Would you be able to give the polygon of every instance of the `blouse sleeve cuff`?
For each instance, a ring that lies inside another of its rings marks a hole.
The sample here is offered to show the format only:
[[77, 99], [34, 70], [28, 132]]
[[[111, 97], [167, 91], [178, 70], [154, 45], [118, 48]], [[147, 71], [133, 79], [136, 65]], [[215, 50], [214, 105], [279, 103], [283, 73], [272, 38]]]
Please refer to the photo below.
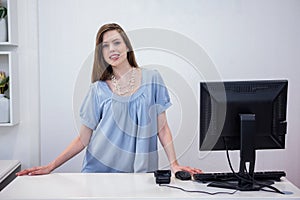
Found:
[[82, 124], [91, 129], [91, 130], [95, 130], [95, 126], [90, 122], [86, 121], [88, 120], [81, 119], [80, 122], [81, 120], [81, 124]]
[[172, 104], [173, 103], [169, 102], [164, 105], [165, 106], [159, 105], [157, 107], [157, 115], [158, 115], [167, 110]]

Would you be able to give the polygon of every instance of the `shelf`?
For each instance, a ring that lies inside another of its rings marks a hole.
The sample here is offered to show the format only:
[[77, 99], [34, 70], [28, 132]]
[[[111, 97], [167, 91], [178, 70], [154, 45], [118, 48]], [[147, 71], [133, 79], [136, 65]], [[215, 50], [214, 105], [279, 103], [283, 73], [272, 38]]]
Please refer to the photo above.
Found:
[[2, 0], [2, 5], [7, 8], [7, 18], [6, 16], [7, 24], [7, 40], [5, 41], [0, 41], [0, 46], [17, 46], [18, 42], [18, 35], [17, 27], [18, 29], [17, 12], [17, 0]]
[[18, 78], [18, 61], [16, 49], [15, 51], [11, 51], [3, 52], [5, 51], [0, 51], [0, 71], [1, 71], [5, 72], [6, 76], [9, 76], [9, 88], [5, 93], [5, 94], [9, 99], [9, 111], [10, 109], [9, 116], [9, 121], [6, 123], [0, 123], [0, 126], [13, 126], [19, 123], [19, 94], [18, 85], [19, 87]]
[[[0, 46], [3, 47], [16, 47], [19, 45], [11, 43], [7, 42], [0, 42]], [[0, 48], [0, 50], [1, 50], [1, 49]]]
[[[5, 97], [8, 97], [9, 115], [1, 115], [0, 127], [7, 126], [13, 126], [19, 123], [19, 91], [18, 86], [19, 88], [18, 67], [18, 56], [17, 52], [18, 40], [18, 32], [17, 27], [18, 29], [17, 12], [17, 0], [1, 0], [3, 6], [7, 8], [7, 15], [4, 22], [3, 20], [2, 22], [0, 31], [6, 29], [8, 31], [4, 34], [0, 35], [0, 71], [5, 72], [6, 76], [9, 76], [9, 89], [5, 93]], [[2, 108], [3, 112], [8, 107], [4, 106]], [[8, 104], [6, 101], [4, 104]], [[3, 100], [2, 102], [2, 107], [3, 105]]]

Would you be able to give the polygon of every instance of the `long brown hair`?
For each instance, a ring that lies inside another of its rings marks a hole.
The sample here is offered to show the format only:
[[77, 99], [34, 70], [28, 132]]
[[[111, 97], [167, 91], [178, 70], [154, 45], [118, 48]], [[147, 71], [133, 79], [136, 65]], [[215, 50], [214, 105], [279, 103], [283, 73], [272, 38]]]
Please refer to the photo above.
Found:
[[111, 79], [112, 73], [113, 73], [112, 66], [107, 63], [104, 59], [102, 52], [102, 48], [103, 36], [105, 32], [113, 30], [117, 30], [123, 39], [128, 49], [129, 49], [127, 53], [127, 59], [129, 63], [132, 67], [134, 67], [138, 68], [132, 46], [130, 42], [128, 37], [122, 28], [118, 24], [114, 23], [110, 23], [102, 26], [99, 30], [97, 34], [96, 41], [96, 45], [94, 55], [94, 61], [91, 80], [92, 82], [93, 83], [100, 80], [103, 81]]

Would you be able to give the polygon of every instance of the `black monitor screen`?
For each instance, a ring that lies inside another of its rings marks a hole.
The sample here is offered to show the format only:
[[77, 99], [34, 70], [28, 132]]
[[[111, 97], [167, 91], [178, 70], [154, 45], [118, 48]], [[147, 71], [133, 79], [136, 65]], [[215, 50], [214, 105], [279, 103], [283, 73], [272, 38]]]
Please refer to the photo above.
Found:
[[[241, 119], [241, 114], [245, 117], [253, 117], [253, 125], [251, 132], [253, 142], [252, 147], [255, 149], [280, 149], [285, 148], [285, 138], [287, 126], [286, 120], [287, 100], [287, 94], [288, 82], [285, 80], [267, 80], [265, 81], [248, 81], [214, 82], [204, 82], [200, 83], [200, 151], [205, 150], [230, 150], [240, 150], [242, 144], [240, 139], [242, 130]], [[250, 130], [245, 125], [244, 130]]]
[[[213, 186], [244, 190], [258, 190], [263, 186], [254, 181], [255, 155], [256, 149], [281, 149], [285, 148], [285, 138], [287, 127], [286, 117], [287, 103], [287, 92], [288, 82], [285, 80], [268, 80], [266, 81], [243, 81], [221, 82], [206, 82], [200, 83], [200, 151], [217, 150], [226, 150], [229, 164], [233, 173], [237, 177], [239, 181], [234, 183], [209, 184]], [[238, 175], [233, 170], [229, 157], [228, 150], [240, 150], [240, 163]]]
[[[209, 185], [213, 186], [229, 188], [241, 190], [258, 190], [263, 186], [254, 180], [255, 169], [255, 151], [258, 149], [281, 149], [285, 148], [285, 138], [287, 127], [286, 117], [287, 99], [287, 87], [288, 85], [286, 80], [269, 80], [267, 81], [243, 81], [221, 82], [208, 82], [200, 84], [200, 151], [205, 150], [226, 150], [229, 164], [233, 173], [238, 178], [238, 182], [222, 184], [213, 183]], [[229, 157], [228, 150], [240, 150], [240, 163], [238, 176], [232, 167]]]

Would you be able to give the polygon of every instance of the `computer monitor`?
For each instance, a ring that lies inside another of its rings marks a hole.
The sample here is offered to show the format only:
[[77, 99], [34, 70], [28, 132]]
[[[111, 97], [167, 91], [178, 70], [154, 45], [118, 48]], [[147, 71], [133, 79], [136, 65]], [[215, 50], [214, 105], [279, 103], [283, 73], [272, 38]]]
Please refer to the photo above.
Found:
[[[253, 177], [255, 162], [255, 150], [260, 149], [281, 149], [285, 148], [285, 136], [287, 132], [286, 111], [287, 113], [287, 100], [288, 80], [257, 80], [255, 81], [236, 81], [202, 82], [200, 84], [200, 151], [231, 150], [240, 150], [240, 163], [239, 174], [246, 174]], [[238, 183], [242, 184], [243, 180]]]

